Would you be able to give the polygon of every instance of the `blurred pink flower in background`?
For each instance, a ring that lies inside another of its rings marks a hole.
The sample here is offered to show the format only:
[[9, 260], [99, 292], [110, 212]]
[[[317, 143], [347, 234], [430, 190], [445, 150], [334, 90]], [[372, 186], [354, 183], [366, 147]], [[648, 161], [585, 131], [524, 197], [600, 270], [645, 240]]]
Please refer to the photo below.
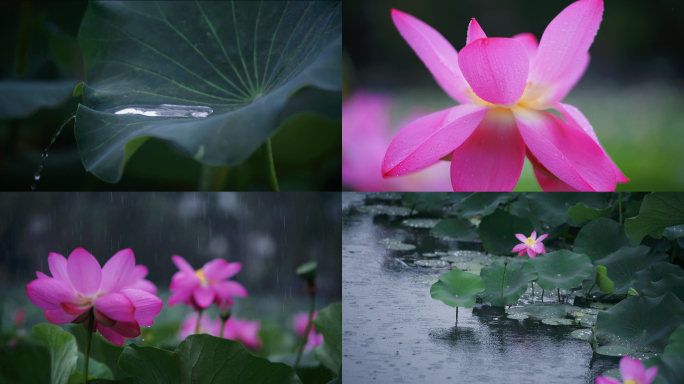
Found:
[[[516, 186], [526, 155], [533, 165], [535, 175], [543, 191], [615, 191], [616, 182], [629, 182], [601, 146], [590, 123], [577, 108], [560, 102], [581, 78], [589, 63], [588, 50], [599, 27], [603, 12], [603, 0], [580, 0], [568, 6], [548, 25], [539, 44], [533, 34], [525, 33], [509, 38], [488, 38], [474, 18], [468, 27], [466, 45], [459, 54], [441, 34], [425, 23], [408, 14], [392, 9], [392, 18], [399, 32], [428, 68], [444, 91], [461, 105], [427, 115], [407, 125], [393, 139], [384, 157], [382, 172], [385, 177], [405, 175], [437, 163], [444, 158], [451, 158], [451, 184], [455, 191], [510, 191]], [[544, 109], [554, 108], [563, 116], [563, 120]]]
[[201, 268], [195, 271], [182, 256], [173, 255], [172, 260], [179, 269], [172, 278], [170, 289], [173, 293], [168, 301], [170, 306], [183, 302], [197, 310], [209, 307], [212, 303], [216, 303], [219, 307], [224, 308], [228, 305], [234, 305], [233, 296], [246, 297], [248, 293], [244, 286], [236, 282], [226, 280], [238, 273], [242, 267], [241, 263], [229, 263], [222, 259], [215, 259], [208, 262]]
[[241, 320], [232, 317], [227, 320], [224, 328], [223, 337], [241, 342], [246, 347], [250, 349], [256, 350], [261, 348], [261, 342], [258, 335], [258, 332], [260, 328], [260, 321]]
[[518, 252], [519, 257], [526, 253], [533, 259], [537, 254], [542, 253], [547, 253], [542, 242], [549, 234], [545, 234], [537, 238], [536, 231], [533, 231], [530, 237], [527, 237], [522, 234], [518, 234], [514, 235], [523, 243], [514, 247], [511, 252]]
[[[391, 97], [387, 95], [371, 93], [366, 91], [358, 91], [343, 102], [342, 151], [342, 180], [345, 187], [360, 191], [452, 191], [451, 187], [447, 177], [449, 164], [444, 162], [404, 178], [384, 179], [380, 170], [384, 154], [391, 141], [392, 135], [391, 112], [393, 101]], [[426, 114], [425, 112], [413, 111], [406, 120], [410, 121]]]
[[618, 380], [610, 377], [600, 376], [595, 379], [595, 384], [650, 384], [655, 378], [659, 367], [652, 367], [646, 370], [642, 364], [638, 359], [633, 359], [628, 356], [623, 356], [620, 361], [620, 372], [624, 383]]
[[125, 338], [133, 338], [140, 335], [140, 326], [149, 326], [153, 324], [153, 318], [158, 315], [162, 307], [162, 301], [154, 295], [140, 289], [130, 288], [125, 286], [130, 282], [136, 268], [134, 255], [131, 249], [124, 249], [112, 256], [102, 268], [93, 255], [81, 248], [77, 248], [69, 256], [68, 260], [59, 254], [50, 253], [48, 257], [49, 268], [53, 277], [48, 276], [39, 271], [35, 272], [39, 278], [26, 285], [27, 294], [32, 303], [45, 310], [45, 318], [52, 324], [83, 323], [86, 331], [92, 307], [95, 319], [93, 333], [96, 329], [109, 341], [119, 346], [123, 345]]
[[25, 315], [23, 308], [20, 308], [16, 313], [14, 317], [13, 322], [15, 327], [21, 327], [25, 321], [26, 316]]
[[[310, 331], [307, 339], [307, 343], [305, 347], [305, 351], [311, 349], [315, 347], [323, 342], [323, 335], [317, 332], [312, 322]], [[295, 316], [295, 331], [299, 336], [303, 336], [306, 330], [307, 325], [308, 321], [308, 313], [301, 313]], [[317, 315], [317, 312], [314, 312], [312, 319], [315, 319]]]
[[[200, 333], [203, 333], [218, 337], [221, 325], [220, 319], [211, 320], [206, 313], [203, 313], [200, 322]], [[190, 313], [186, 318], [181, 325], [177, 336], [181, 342], [189, 335], [195, 334], [197, 322], [197, 317], [196, 313]]]

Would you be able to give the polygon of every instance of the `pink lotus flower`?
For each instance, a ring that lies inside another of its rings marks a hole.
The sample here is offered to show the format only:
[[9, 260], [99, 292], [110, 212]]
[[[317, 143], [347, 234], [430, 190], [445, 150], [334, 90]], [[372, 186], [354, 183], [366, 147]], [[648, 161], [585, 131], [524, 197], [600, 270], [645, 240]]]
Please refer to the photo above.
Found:
[[[633, 359], [628, 356], [624, 356], [620, 361], [620, 367], [621, 375], [624, 381], [624, 384], [650, 384], [655, 378], [657, 374], [658, 368], [654, 367], [645, 370], [641, 362], [637, 359]], [[618, 380], [610, 377], [598, 376], [595, 381], [596, 384], [623, 384]]]
[[542, 242], [549, 234], [545, 234], [537, 238], [536, 231], [533, 231], [530, 237], [526, 237], [522, 234], [518, 234], [514, 235], [523, 243], [514, 247], [511, 252], [519, 252], [518, 255], [519, 257], [526, 253], [533, 259], [537, 254], [542, 253], [547, 253]]
[[20, 308], [15, 315], [13, 321], [15, 327], [20, 327], [25, 321], [26, 316], [24, 311], [23, 308]]
[[[384, 153], [392, 140], [391, 119], [390, 113], [393, 106], [393, 100], [387, 95], [370, 93], [365, 91], [357, 91], [342, 104], [342, 182], [347, 187], [359, 191], [448, 191], [453, 190], [448, 180], [441, 176], [447, 172], [450, 165], [446, 162], [440, 162], [422, 171], [403, 178], [384, 179], [378, 170], [382, 164]], [[405, 122], [400, 123], [399, 127], [428, 113], [427, 111], [415, 110], [409, 112]]]
[[[602, 20], [603, 0], [580, 0], [568, 6], [547, 27], [539, 44], [533, 34], [525, 33], [509, 38], [488, 38], [474, 18], [469, 25], [465, 47], [458, 53], [446, 39], [430, 26], [412, 16], [393, 9], [392, 18], [400, 33], [421, 59], [447, 94], [463, 104], [425, 116], [407, 125], [395, 136], [386, 152], [382, 168], [384, 177], [404, 175], [424, 168], [444, 158], [451, 158], [451, 183], [455, 191], [511, 191], [518, 182], [526, 155], [534, 167], [535, 176], [544, 191], [615, 191], [616, 182], [629, 182], [601, 146], [590, 123], [577, 108], [560, 102], [582, 76], [589, 63], [588, 51]], [[563, 115], [563, 120], [544, 109], [554, 108]]]
[[48, 257], [49, 268], [53, 278], [37, 271], [38, 279], [28, 284], [26, 288], [27, 294], [32, 303], [45, 310], [45, 317], [50, 323], [61, 324], [70, 322], [83, 324], [86, 329], [92, 307], [95, 319], [93, 333], [96, 329], [109, 341], [119, 346], [123, 345], [125, 338], [133, 338], [140, 335], [140, 326], [149, 326], [153, 324], [153, 319], [162, 309], [162, 301], [154, 295], [139, 289], [127, 287], [127, 284], [139, 282], [140, 277], [135, 272], [136, 268], [134, 255], [131, 249], [125, 249], [118, 252], [101, 268], [97, 260], [88, 252], [81, 248], [77, 248], [69, 256], [68, 260], [61, 255], [51, 252]]
[[[313, 322], [307, 339], [307, 343], [305, 346], [305, 350], [311, 349], [315, 347], [323, 342], [323, 335], [317, 332], [313, 324]], [[303, 336], [306, 330], [307, 325], [308, 321], [308, 313], [300, 313], [295, 318], [295, 331], [299, 336]], [[312, 319], [315, 319], [317, 315], [315, 311]]]
[[173, 276], [170, 288], [173, 293], [168, 301], [170, 306], [183, 302], [192, 306], [197, 310], [209, 307], [213, 302], [223, 308], [226, 304], [233, 305], [234, 301], [232, 296], [247, 297], [247, 290], [239, 283], [226, 280], [239, 272], [242, 267], [241, 263], [229, 263], [222, 259], [215, 259], [206, 263], [202, 268], [195, 271], [181, 256], [173, 255], [172, 260], [179, 269]]
[[257, 350], [261, 348], [261, 342], [258, 335], [258, 332], [260, 328], [260, 323], [257, 321], [242, 320], [231, 317], [227, 320], [224, 328], [223, 337], [241, 342], [246, 347], [250, 349]]

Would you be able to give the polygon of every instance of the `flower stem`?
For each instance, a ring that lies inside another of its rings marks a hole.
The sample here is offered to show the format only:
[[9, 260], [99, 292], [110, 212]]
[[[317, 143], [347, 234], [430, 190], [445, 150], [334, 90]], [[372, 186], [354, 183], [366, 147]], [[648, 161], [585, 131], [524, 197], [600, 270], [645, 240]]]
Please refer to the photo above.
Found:
[[296, 370], [300, 361], [303, 351], [308, 340], [308, 336], [312, 325], [312, 320], [314, 312], [315, 307], [315, 303], [316, 285], [309, 284], [310, 298], [310, 307], [307, 326], [300, 345], [295, 362], [292, 369], [296, 372]]
[[86, 338], [86, 342], [84, 358], [84, 365], [83, 372], [84, 384], [88, 384], [88, 374], [89, 356], [90, 348], [92, 337], [94, 322], [94, 311], [92, 306], [89, 311], [90, 311], [88, 319], [88, 326]]
[[201, 317], [202, 315], [203, 310], [201, 307], [198, 311], [198, 316], [196, 326], [195, 334], [200, 334]]
[[202, 164], [200, 172], [200, 176], [198, 188], [201, 191], [219, 191], [223, 190], [230, 167], [228, 166], [214, 166]]
[[269, 178], [269, 182], [270, 186], [273, 191], [278, 192], [279, 188], [275, 171], [271, 145], [270, 136], [266, 141], [266, 142], [262, 144], [262, 152], [264, 156], [266, 163], [267, 170]]
[[502, 307], [505, 306], [503, 298], [504, 287], [505, 275], [506, 270], [507, 266], [507, 264], [504, 264], [504, 270], [502, 278], [502, 284], [501, 297]]
[[543, 297], [545, 292], [544, 288], [542, 291], [541, 300], [543, 303]]
[[588, 296], [589, 294], [596, 284], [596, 282], [594, 282], [594, 283], [590, 289], [591, 290], [587, 291], [586, 296], [585, 294], [585, 298], [588, 302]]
[[558, 286], [557, 288], [557, 292], [559, 304], [561, 302], [561, 298]]

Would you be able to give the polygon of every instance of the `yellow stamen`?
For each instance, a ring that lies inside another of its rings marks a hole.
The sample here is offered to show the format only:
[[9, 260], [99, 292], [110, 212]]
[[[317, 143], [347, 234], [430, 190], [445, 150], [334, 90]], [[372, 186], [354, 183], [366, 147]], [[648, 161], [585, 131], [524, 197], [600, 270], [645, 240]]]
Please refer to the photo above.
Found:
[[195, 274], [198, 279], [200, 279], [200, 281], [204, 283], [208, 281], [207, 280], [204, 274], [203, 269], [198, 269], [200, 270], [195, 271]]
[[525, 245], [529, 246], [528, 247], [536, 245], [536, 240], [531, 237], [528, 237], [526, 241], [525, 240]]
[[624, 384], [639, 384], [633, 380], [628, 380], [623, 383]]

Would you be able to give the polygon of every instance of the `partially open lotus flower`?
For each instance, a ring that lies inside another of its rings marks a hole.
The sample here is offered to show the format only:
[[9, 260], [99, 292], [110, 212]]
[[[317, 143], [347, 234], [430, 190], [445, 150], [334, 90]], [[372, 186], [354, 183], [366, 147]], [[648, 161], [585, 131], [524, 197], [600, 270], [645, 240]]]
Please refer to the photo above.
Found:
[[623, 383], [618, 380], [610, 377], [601, 376], [597, 377], [595, 381], [596, 384], [650, 384], [655, 378], [659, 367], [652, 367], [646, 370], [642, 364], [638, 359], [633, 359], [628, 356], [624, 356], [620, 361], [620, 367], [621, 375], [624, 381]]
[[[37, 271], [38, 278], [27, 285], [27, 294], [32, 303], [45, 310], [45, 317], [50, 323], [61, 324], [70, 322], [83, 324], [86, 329], [92, 312], [95, 321], [93, 331], [98, 331], [108, 340], [117, 345], [123, 345], [125, 338], [133, 338], [140, 335], [140, 326], [150, 326], [162, 307], [162, 301], [154, 295], [143, 290], [130, 287], [129, 283], [136, 287], [142, 279], [140, 269], [136, 269], [134, 254], [131, 249], [125, 249], [118, 252], [101, 268], [95, 257], [82, 248], [77, 248], [70, 254], [68, 260], [58, 253], [49, 253], [48, 262], [52, 277]], [[143, 286], [148, 289], [152, 288], [149, 282]]]
[[241, 342], [246, 347], [250, 349], [257, 350], [261, 348], [261, 340], [259, 339], [258, 332], [260, 328], [260, 321], [253, 321], [238, 319], [231, 317], [226, 321], [223, 332], [223, 338], [234, 340]]
[[[584, 74], [589, 62], [588, 51], [598, 30], [603, 12], [603, 0], [580, 0], [568, 6], [547, 27], [538, 45], [534, 34], [524, 33], [510, 38], [488, 37], [474, 18], [468, 27], [466, 45], [459, 53], [441, 34], [428, 25], [412, 16], [393, 9], [392, 18], [400, 33], [425, 64], [446, 93], [462, 104], [421, 118], [407, 125], [395, 136], [386, 152], [382, 168], [384, 177], [405, 175], [432, 165], [442, 159], [451, 160], [451, 184], [455, 191], [511, 191], [518, 182], [526, 155], [534, 167], [534, 173], [542, 189], [546, 191], [614, 191], [618, 182], [629, 182], [599, 143], [591, 124], [578, 109], [561, 101]], [[555, 109], [562, 115], [561, 119], [546, 109]]]
[[[304, 350], [309, 350], [313, 348], [322, 343], [323, 339], [323, 335], [317, 332], [312, 322], [312, 324], [307, 339], [307, 343]], [[295, 330], [299, 336], [303, 336], [306, 330], [307, 325], [308, 321], [308, 313], [300, 313], [295, 318]], [[312, 320], [316, 318], [318, 312], [314, 312]]]
[[519, 257], [526, 253], [533, 259], [537, 254], [542, 253], [547, 253], [542, 242], [549, 234], [545, 234], [537, 238], [536, 231], [533, 231], [529, 238], [522, 234], [518, 234], [514, 235], [523, 243], [515, 246], [512, 250], [512, 252], [518, 252]]

